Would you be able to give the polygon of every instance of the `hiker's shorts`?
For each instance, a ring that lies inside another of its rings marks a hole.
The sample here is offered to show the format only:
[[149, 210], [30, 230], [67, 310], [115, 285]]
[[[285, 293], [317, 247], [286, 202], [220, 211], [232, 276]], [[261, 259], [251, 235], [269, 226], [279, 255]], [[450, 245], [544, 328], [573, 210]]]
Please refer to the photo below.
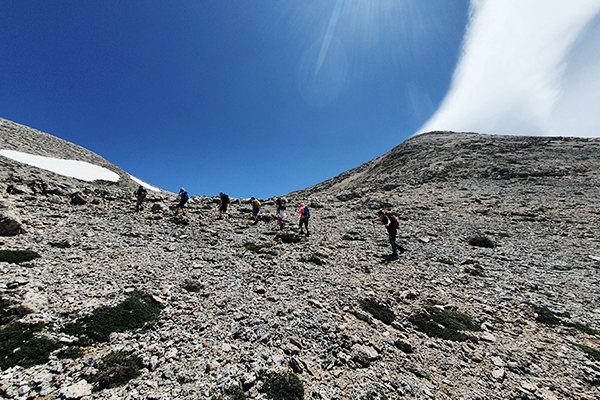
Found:
[[260, 208], [253, 208], [252, 213], [253, 216], [257, 216], [258, 212], [259, 212]]
[[306, 226], [307, 231], [308, 229], [308, 222], [309, 218], [301, 218], [299, 223], [299, 227], [302, 228], [303, 225]]

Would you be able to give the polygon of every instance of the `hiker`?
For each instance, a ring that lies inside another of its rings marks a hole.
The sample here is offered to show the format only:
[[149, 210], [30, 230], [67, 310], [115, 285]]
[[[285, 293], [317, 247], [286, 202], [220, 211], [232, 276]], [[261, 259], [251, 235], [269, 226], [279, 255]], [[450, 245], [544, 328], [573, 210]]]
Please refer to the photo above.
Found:
[[220, 195], [219, 193], [220, 199], [219, 208], [220, 214], [219, 218], [223, 218], [222, 217], [223, 214], [228, 215], [227, 210], [228, 205], [230, 201], [229, 196], [221, 192]]
[[140, 185], [137, 191], [133, 192], [135, 193], [133, 194], [137, 196], [136, 207], [135, 211], [138, 212], [143, 209], [143, 202], [147, 195], [147, 192], [144, 187]]
[[375, 224], [380, 224], [385, 226], [387, 230], [390, 244], [392, 248], [392, 252], [391, 257], [398, 257], [398, 250], [402, 254], [405, 250], [402, 246], [396, 243], [396, 237], [397, 233], [398, 223], [396, 219], [391, 212], [384, 213], [383, 211], [379, 211], [378, 214], [379, 219], [372, 221]]
[[310, 210], [308, 206], [306, 206], [302, 203], [300, 204], [300, 208], [299, 210], [295, 210], [296, 213], [300, 214], [300, 219], [299, 224], [300, 230], [300, 234], [303, 233], [303, 224], [306, 228], [306, 236], [309, 236], [308, 222], [310, 217]]
[[285, 201], [281, 199], [277, 199], [276, 201], [277, 211], [277, 217], [278, 223], [280, 227], [280, 231], [284, 229], [284, 220], [286, 217], [285, 209], [286, 211]]
[[187, 202], [189, 199], [188, 193], [183, 189], [185, 188], [181, 188], [178, 195], [178, 198], [180, 198], [179, 204], [176, 207], [175, 215], [177, 215], [179, 210], [180, 208], [181, 210], [183, 215], [185, 215], [185, 211], [184, 207]]
[[258, 221], [258, 214], [260, 210], [261, 206], [261, 202], [253, 197], [251, 197], [252, 213], [252, 217], [255, 221], [256, 224]]

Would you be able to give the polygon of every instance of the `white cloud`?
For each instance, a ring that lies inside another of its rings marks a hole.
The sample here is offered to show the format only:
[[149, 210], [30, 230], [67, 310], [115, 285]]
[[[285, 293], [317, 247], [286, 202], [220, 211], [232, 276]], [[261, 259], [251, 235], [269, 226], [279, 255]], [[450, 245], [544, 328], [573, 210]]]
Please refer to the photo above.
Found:
[[119, 181], [119, 175], [114, 172], [102, 167], [89, 163], [81, 161], [60, 159], [29, 154], [11, 150], [0, 150], [0, 155], [22, 163], [53, 172], [61, 175], [86, 181], [103, 180], [115, 182]]
[[464, 42], [464, 52], [454, 74], [450, 90], [439, 109], [420, 131], [445, 130], [506, 134], [531, 135], [600, 136], [600, 117], [597, 109], [600, 102], [600, 0], [472, 0], [471, 7], [472, 14]]

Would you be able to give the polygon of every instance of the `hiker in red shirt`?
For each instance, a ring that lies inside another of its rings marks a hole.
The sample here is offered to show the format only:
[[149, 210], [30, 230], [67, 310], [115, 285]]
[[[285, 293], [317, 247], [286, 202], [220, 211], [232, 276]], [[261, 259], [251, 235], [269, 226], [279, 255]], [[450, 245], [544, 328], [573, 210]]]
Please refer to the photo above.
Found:
[[300, 222], [299, 220], [300, 233], [304, 232], [303, 231], [303, 224], [306, 228], [306, 236], [309, 236], [308, 223], [310, 216], [310, 212], [309, 207], [305, 206], [302, 202], [300, 205], [300, 209], [299, 210], [295, 210], [296, 213], [300, 214]]
[[383, 211], [379, 211], [378, 214], [379, 219], [374, 220], [373, 223], [378, 224], [384, 225], [387, 230], [390, 244], [392, 248], [392, 252], [391, 257], [398, 257], [398, 250], [402, 254], [405, 250], [402, 246], [396, 243], [396, 239], [398, 223], [395, 217], [390, 213], [392, 212], [384, 213]]

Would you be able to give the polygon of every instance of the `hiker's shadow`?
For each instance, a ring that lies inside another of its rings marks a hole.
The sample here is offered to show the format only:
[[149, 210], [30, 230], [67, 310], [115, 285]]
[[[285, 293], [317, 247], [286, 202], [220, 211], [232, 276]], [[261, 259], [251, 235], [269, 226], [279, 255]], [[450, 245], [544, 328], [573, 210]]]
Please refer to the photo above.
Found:
[[382, 255], [384, 256], [380, 256], [381, 260], [381, 263], [388, 263], [392, 262], [397, 261], [399, 257], [398, 256], [386, 255]]

